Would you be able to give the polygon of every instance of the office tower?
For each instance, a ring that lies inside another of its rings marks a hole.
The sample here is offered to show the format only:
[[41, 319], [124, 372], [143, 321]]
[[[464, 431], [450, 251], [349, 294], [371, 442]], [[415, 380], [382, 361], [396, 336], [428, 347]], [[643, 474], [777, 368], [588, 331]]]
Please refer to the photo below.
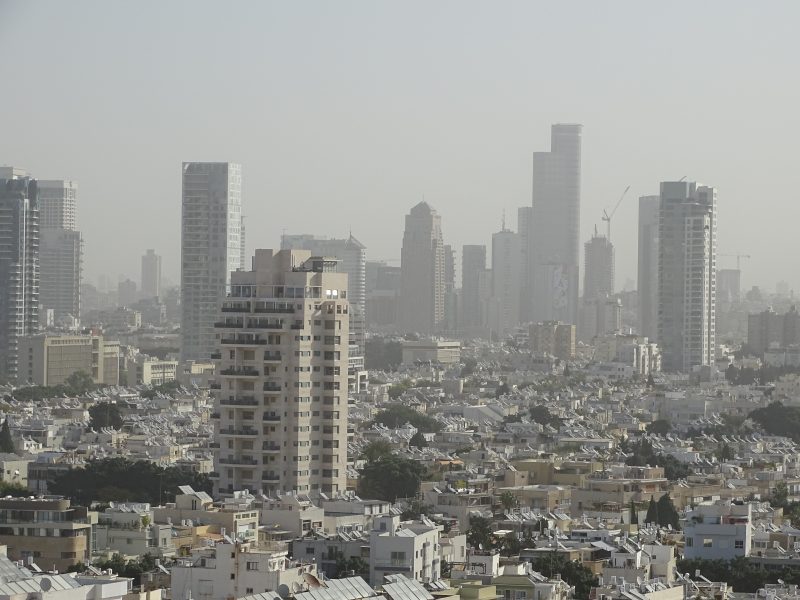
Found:
[[41, 310], [52, 311], [56, 322], [64, 323], [65, 318], [74, 326], [80, 317], [83, 244], [82, 236], [76, 227], [77, 183], [72, 181], [58, 180], [38, 180], [39, 195], [40, 251], [40, 284], [39, 295]]
[[585, 243], [584, 284], [583, 296], [588, 300], [614, 294], [614, 246], [606, 237], [595, 233], [589, 241]]
[[694, 367], [713, 365], [715, 355], [716, 245], [716, 189], [692, 182], [661, 182], [659, 220], [658, 342], [663, 352], [663, 367], [665, 371], [691, 371]]
[[95, 384], [119, 385], [119, 366], [120, 342], [109, 340], [94, 331], [89, 334], [39, 334], [27, 336], [20, 339], [20, 354], [28, 359], [20, 365], [19, 372], [20, 380], [37, 385], [50, 386], [64, 384], [69, 377], [78, 371], [90, 375]]
[[219, 336], [217, 380], [213, 385], [215, 400], [215, 491], [225, 494], [241, 489], [262, 490], [268, 494], [284, 491], [337, 493], [346, 489], [348, 396], [347, 387], [349, 308], [346, 273], [336, 272], [336, 260], [313, 256], [307, 250], [256, 250], [252, 271], [232, 272], [230, 292], [222, 303], [220, 320], [216, 325]]
[[531, 320], [532, 308], [532, 297], [531, 270], [530, 261], [532, 250], [531, 245], [531, 241], [533, 210], [532, 206], [518, 207], [518, 229], [520, 252], [520, 322], [528, 322]]
[[182, 187], [182, 252], [181, 273], [182, 315], [181, 325], [182, 341], [181, 360], [207, 360], [216, 347], [213, 324], [218, 313], [219, 302], [225, 295], [231, 272], [240, 268], [242, 263], [242, 227], [241, 166], [233, 163], [183, 162]]
[[557, 320], [577, 324], [579, 276], [580, 185], [581, 161], [581, 124], [556, 124], [551, 127], [551, 152], [535, 152], [533, 156], [533, 198], [530, 235], [531, 253], [529, 259], [531, 274], [532, 295], [531, 318], [535, 321]]
[[132, 279], [126, 279], [118, 283], [118, 292], [117, 296], [118, 300], [118, 306], [130, 307], [138, 301], [138, 294], [137, 285]]
[[390, 266], [380, 261], [368, 261], [366, 265], [367, 297], [367, 323], [371, 330], [396, 330], [398, 323], [401, 268], [396, 266]]
[[19, 364], [22, 359], [18, 354], [20, 338], [38, 332], [39, 288], [39, 272], [38, 189], [37, 182], [29, 177], [23, 170], [4, 166], [0, 171], [0, 283], [0, 366], [0, 380], [17, 381]]
[[154, 249], [148, 249], [146, 253], [141, 259], [141, 295], [143, 299], [157, 298], [161, 296], [161, 285], [162, 257], [155, 253]]
[[641, 196], [639, 200], [638, 235], [638, 278], [639, 318], [638, 333], [652, 340], [657, 340], [658, 318], [658, 277], [659, 269], [658, 265], [659, 247], [659, 216], [660, 196]]
[[518, 234], [504, 228], [500, 231], [492, 235], [492, 293], [489, 311], [489, 325], [493, 334], [503, 337], [510, 333], [519, 323], [520, 281], [519, 277], [520, 267], [520, 242]]
[[360, 391], [357, 384], [358, 373], [364, 371], [366, 338], [366, 247], [351, 234], [347, 239], [332, 239], [306, 234], [289, 235], [283, 234], [281, 241], [281, 250], [307, 250], [316, 256], [328, 257], [337, 259], [337, 270], [348, 275], [348, 299], [351, 305], [350, 320], [349, 355], [350, 359], [349, 372], [351, 391]]
[[440, 215], [424, 201], [414, 206], [406, 217], [401, 259], [400, 325], [403, 331], [430, 334], [438, 332], [442, 327], [444, 316], [444, 280], [445, 260]]
[[461, 330], [466, 333], [471, 333], [483, 326], [482, 315], [480, 280], [481, 275], [486, 269], [486, 245], [463, 245], [462, 250], [462, 275]]
[[444, 316], [443, 327], [444, 331], [453, 333], [457, 331], [458, 327], [457, 318], [459, 293], [458, 295], [456, 288], [456, 258], [455, 249], [450, 245], [444, 245]]

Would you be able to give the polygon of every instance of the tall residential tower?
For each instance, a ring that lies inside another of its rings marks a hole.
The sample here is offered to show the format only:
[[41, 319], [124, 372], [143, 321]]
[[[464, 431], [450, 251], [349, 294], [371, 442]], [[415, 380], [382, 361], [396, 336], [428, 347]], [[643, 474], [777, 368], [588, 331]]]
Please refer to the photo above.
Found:
[[241, 165], [232, 163], [183, 162], [182, 186], [181, 292], [182, 296], [182, 360], [207, 360], [216, 348], [214, 324], [232, 272], [241, 268], [243, 263], [242, 228]]
[[659, 216], [660, 196], [641, 196], [639, 200], [638, 233], [638, 280], [637, 284], [639, 308], [638, 333], [652, 340], [657, 340], [658, 318], [658, 288], [659, 222]]
[[693, 182], [661, 182], [659, 225], [658, 342], [662, 349], [664, 371], [691, 371], [694, 367], [713, 365], [715, 356], [716, 234], [716, 210], [717, 192], [713, 187], [699, 186]]
[[161, 294], [162, 257], [155, 253], [154, 249], [148, 249], [145, 255], [141, 256], [141, 295], [143, 299], [159, 298]]

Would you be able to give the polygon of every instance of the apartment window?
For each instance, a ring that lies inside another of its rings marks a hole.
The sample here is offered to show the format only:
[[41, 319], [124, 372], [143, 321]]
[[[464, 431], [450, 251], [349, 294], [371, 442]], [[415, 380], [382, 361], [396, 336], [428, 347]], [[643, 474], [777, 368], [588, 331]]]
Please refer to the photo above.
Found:
[[259, 569], [258, 570], [259, 563], [255, 561], [250, 561], [246, 563], [246, 569], [249, 571], [258, 571]]
[[687, 537], [685, 541], [686, 548], [687, 547], [693, 547], [693, 538], [691, 537]]
[[713, 540], [710, 538], [704, 538], [703, 541], [703, 547], [705, 548], [709, 548], [713, 547]]
[[744, 547], [744, 540], [735, 540], [734, 545], [735, 549], [743, 549]]

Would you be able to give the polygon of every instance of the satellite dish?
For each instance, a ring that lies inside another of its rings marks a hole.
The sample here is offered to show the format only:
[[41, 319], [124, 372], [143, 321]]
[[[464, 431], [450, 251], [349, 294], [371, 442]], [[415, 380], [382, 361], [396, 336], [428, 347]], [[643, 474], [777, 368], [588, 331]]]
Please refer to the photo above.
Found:
[[40, 581], [40, 586], [42, 590], [46, 592], [50, 590], [52, 586], [52, 581], [48, 578], [42, 578]]

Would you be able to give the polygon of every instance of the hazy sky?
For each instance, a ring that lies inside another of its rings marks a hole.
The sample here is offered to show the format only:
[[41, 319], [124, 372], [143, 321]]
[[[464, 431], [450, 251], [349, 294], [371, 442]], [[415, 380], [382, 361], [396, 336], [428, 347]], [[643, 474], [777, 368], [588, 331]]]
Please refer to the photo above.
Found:
[[[583, 123], [583, 240], [628, 184], [632, 189], [615, 217], [612, 236], [617, 248], [617, 285], [636, 276], [637, 196], [657, 193], [659, 181], [683, 177], [719, 187], [719, 252], [752, 254], [744, 266], [744, 284], [769, 287], [782, 278], [800, 291], [796, 239], [800, 219], [797, 142], [800, 131], [800, 40], [796, 34], [800, 2], [659, 2], [496, 2], [442, 1], [348, 2], [54, 1], [0, 0], [0, 163], [25, 167], [39, 178], [71, 178], [80, 182], [78, 220], [86, 241], [85, 275], [138, 276], [140, 255], [151, 246], [165, 256], [164, 274], [176, 280], [179, 273], [181, 160], [242, 162], [248, 249], [278, 246], [281, 230], [343, 236], [350, 230], [367, 245], [369, 259], [399, 259], [404, 214], [423, 197], [441, 213], [446, 244], [489, 243], [505, 209], [509, 226], [516, 229], [516, 208], [531, 203], [531, 152], [549, 149], [549, 127], [554, 121]], [[721, 266], [734, 266], [736, 259], [720, 257]]]

